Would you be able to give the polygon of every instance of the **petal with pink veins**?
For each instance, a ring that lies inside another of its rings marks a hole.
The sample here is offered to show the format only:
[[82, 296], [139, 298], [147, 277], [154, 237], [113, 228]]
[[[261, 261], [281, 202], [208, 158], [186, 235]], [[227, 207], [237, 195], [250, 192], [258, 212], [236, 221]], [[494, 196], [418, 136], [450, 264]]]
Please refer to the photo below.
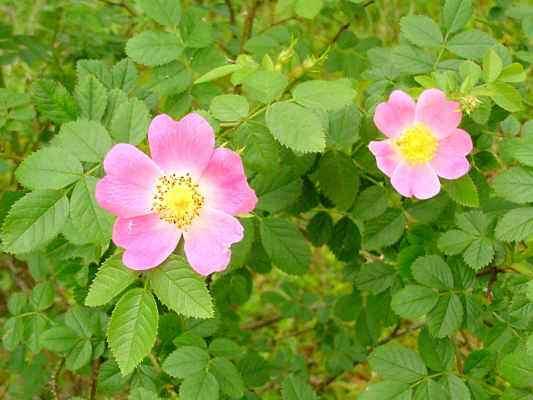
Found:
[[125, 249], [123, 257], [123, 262], [129, 269], [140, 270], [150, 269], [156, 267], [166, 260], [176, 247], [182, 232], [173, 225], [163, 221], [155, 214], [141, 216], [132, 218], [118, 218], [113, 229], [113, 241], [116, 245]]
[[415, 120], [418, 123], [422, 123], [430, 128], [437, 138], [443, 139], [454, 133], [460, 122], [462, 117], [460, 106], [458, 102], [448, 100], [444, 92], [437, 89], [426, 89], [420, 96], [416, 105]]
[[465, 131], [461, 129], [457, 129], [454, 133], [441, 140], [438, 144], [438, 148], [437, 152], [440, 154], [447, 154], [460, 156], [464, 156], [468, 154], [472, 151], [473, 147], [471, 136]]
[[248, 213], [254, 209], [257, 202], [257, 198], [255, 193], [248, 184], [240, 156], [236, 153], [228, 149], [222, 148], [218, 148], [214, 152], [208, 165], [200, 179], [199, 183], [203, 193], [206, 197], [206, 204], [211, 207], [232, 215]]
[[198, 273], [205, 276], [215, 272], [225, 270], [230, 261], [231, 255], [230, 246], [234, 243], [239, 242], [243, 237], [243, 228], [239, 221], [234, 217], [226, 213], [206, 206], [202, 211], [200, 216], [195, 219], [189, 228], [185, 230], [183, 234], [185, 242], [185, 253], [188, 260], [194, 270]]
[[157, 116], [152, 120], [148, 132], [148, 138], [152, 159], [167, 173], [174, 173], [181, 175], [188, 173], [195, 179], [199, 178], [208, 164], [214, 149], [215, 139], [213, 130], [205, 118], [196, 113], [190, 113], [177, 122], [167, 115], [163, 114]]
[[404, 162], [399, 162], [391, 176], [391, 183], [395, 190], [403, 196], [406, 197], [412, 197], [412, 186], [411, 177], [412, 167], [408, 164]]
[[376, 108], [374, 116], [374, 123], [382, 133], [391, 138], [399, 136], [406, 127], [412, 126], [415, 118], [415, 104], [412, 98], [404, 92], [399, 90], [395, 90], [391, 94], [388, 101], [379, 104]]
[[441, 185], [435, 170], [428, 164], [420, 164], [412, 167], [410, 179], [413, 196], [419, 199], [428, 199], [437, 195], [440, 191]]

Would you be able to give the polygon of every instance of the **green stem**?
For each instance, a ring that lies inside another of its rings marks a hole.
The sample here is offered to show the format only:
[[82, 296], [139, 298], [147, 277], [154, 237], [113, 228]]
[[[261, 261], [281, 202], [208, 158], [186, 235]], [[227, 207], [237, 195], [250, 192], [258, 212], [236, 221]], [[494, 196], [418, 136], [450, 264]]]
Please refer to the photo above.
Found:
[[530, 278], [533, 278], [533, 269], [530, 264], [524, 261], [520, 262], [516, 262], [508, 266], [508, 267], [516, 272], [526, 276]]

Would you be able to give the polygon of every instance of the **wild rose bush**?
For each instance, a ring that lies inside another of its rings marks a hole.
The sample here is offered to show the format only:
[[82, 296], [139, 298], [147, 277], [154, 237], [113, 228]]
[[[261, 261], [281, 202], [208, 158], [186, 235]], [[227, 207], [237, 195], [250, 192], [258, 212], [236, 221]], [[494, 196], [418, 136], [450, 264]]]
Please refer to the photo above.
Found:
[[533, 134], [531, 85], [527, 79], [532, 61], [533, 6], [517, 1], [265, 0], [5, 0], [0, 3], [0, 222], [1, 226], [0, 397], [8, 399], [148, 399], [213, 400], [221, 399], [510, 400], [533, 399], [533, 259], [529, 245], [533, 232]]

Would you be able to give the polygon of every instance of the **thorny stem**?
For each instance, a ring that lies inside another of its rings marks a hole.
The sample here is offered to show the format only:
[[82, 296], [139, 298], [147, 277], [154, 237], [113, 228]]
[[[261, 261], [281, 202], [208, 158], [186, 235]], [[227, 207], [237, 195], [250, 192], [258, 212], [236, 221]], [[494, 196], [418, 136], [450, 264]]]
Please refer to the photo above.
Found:
[[244, 22], [243, 30], [242, 32], [240, 44], [240, 52], [242, 53], [244, 49], [245, 44], [251, 36], [252, 31], [255, 17], [256, 15], [257, 9], [261, 2], [261, 0], [252, 0], [251, 5], [247, 11], [246, 18]]
[[58, 388], [58, 380], [60, 376], [65, 360], [66, 359], [62, 358], [55, 369], [51, 380], [49, 384], [50, 384], [51, 390], [53, 397], [54, 400], [60, 400]]
[[94, 400], [96, 399], [97, 379], [100, 368], [100, 357], [98, 357], [98, 358], [94, 360], [92, 367], [91, 379], [90, 394], [90, 400]]
[[235, 25], [236, 20], [235, 15], [235, 11], [231, 0], [225, 0], [225, 3], [228, 9], [229, 13], [229, 20], [230, 24]]

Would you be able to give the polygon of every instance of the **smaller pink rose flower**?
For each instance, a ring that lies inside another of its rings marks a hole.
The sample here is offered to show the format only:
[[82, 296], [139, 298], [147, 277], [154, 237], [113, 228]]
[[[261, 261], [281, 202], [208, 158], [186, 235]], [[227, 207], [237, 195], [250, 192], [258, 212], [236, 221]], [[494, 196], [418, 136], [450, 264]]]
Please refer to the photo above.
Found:
[[142, 270], [153, 268], [161, 264], [175, 249], [182, 236], [185, 254], [192, 268], [202, 276], [224, 270], [229, 263], [231, 254], [230, 246], [243, 239], [243, 228], [234, 216], [252, 211], [258, 201], [255, 193], [248, 185], [240, 156], [231, 150], [223, 148], [214, 148], [215, 142], [213, 129], [205, 119], [198, 114], [192, 112], [177, 122], [165, 114], [156, 116], [151, 122], [148, 133], [151, 158], [130, 144], [117, 144], [109, 151], [104, 161], [105, 176], [98, 182], [96, 189], [96, 199], [100, 206], [117, 216], [113, 231], [113, 242], [124, 250], [123, 263], [131, 269]]
[[392, 92], [388, 101], [378, 105], [374, 115], [374, 123], [388, 139], [370, 142], [369, 148], [376, 159], [378, 168], [391, 179], [391, 184], [402, 196], [428, 199], [438, 194], [441, 188], [439, 177], [451, 180], [460, 178], [468, 173], [470, 165], [466, 157], [471, 151], [473, 147], [470, 135], [458, 127], [462, 117], [459, 103], [448, 100], [442, 91], [435, 89], [428, 89], [421, 94], [416, 104], [410, 96], [403, 91], [397, 90]]

